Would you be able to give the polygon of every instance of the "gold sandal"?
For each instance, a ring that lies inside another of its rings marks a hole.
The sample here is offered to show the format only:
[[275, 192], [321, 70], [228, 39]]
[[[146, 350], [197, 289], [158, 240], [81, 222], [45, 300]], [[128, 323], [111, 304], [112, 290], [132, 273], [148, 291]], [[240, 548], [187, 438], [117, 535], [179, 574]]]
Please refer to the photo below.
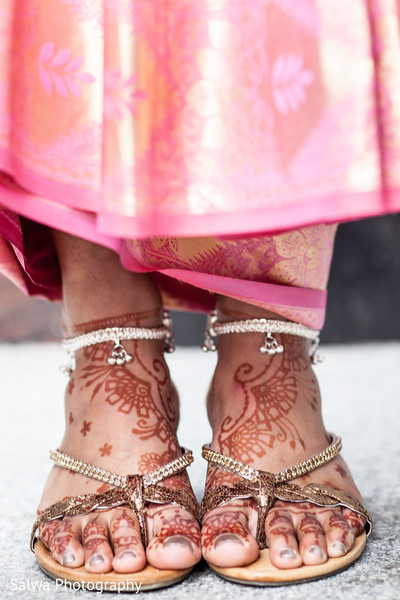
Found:
[[190, 574], [192, 568], [178, 570], [158, 569], [149, 565], [139, 572], [127, 574], [116, 573], [112, 571], [104, 574], [88, 573], [84, 567], [73, 568], [62, 565], [55, 560], [51, 553], [41, 541], [36, 539], [36, 531], [42, 524], [55, 519], [87, 514], [95, 510], [107, 510], [123, 505], [129, 506], [138, 518], [143, 545], [146, 549], [148, 539], [145, 512], [145, 508], [148, 503], [167, 504], [175, 504], [185, 509], [198, 521], [199, 515], [199, 508], [194, 496], [186, 490], [169, 489], [158, 483], [185, 470], [193, 461], [192, 451], [182, 449], [182, 455], [171, 462], [145, 475], [138, 474], [123, 476], [115, 474], [72, 458], [59, 451], [51, 451], [50, 458], [59, 466], [98, 480], [114, 487], [104, 492], [71, 497], [52, 505], [39, 514], [33, 526], [31, 537], [31, 548], [41, 569], [51, 578], [74, 584], [74, 588], [79, 587], [90, 590], [135, 592], [169, 586], [182, 580]]
[[[361, 554], [373, 527], [372, 518], [358, 499], [348, 492], [337, 490], [324, 485], [313, 483], [303, 486], [286, 483], [325, 464], [337, 456], [341, 449], [341, 439], [331, 434], [331, 443], [328, 448], [310, 458], [284, 470], [277, 474], [273, 474], [256, 469], [228, 456], [212, 450], [207, 445], [203, 446], [202, 456], [212, 465], [239, 476], [245, 480], [232, 485], [220, 485], [206, 492], [201, 505], [200, 512], [202, 520], [209, 511], [238, 499], [252, 499], [257, 503], [258, 519], [256, 539], [260, 549], [259, 558], [251, 564], [241, 567], [222, 568], [209, 563], [210, 568], [217, 574], [226, 579], [243, 584], [262, 586], [273, 586], [298, 583], [322, 578], [340, 571], [354, 563]], [[365, 529], [356, 539], [352, 548], [346, 555], [336, 558], [329, 558], [323, 565], [306, 565], [292, 569], [279, 569], [270, 562], [265, 531], [265, 525], [267, 514], [277, 499], [288, 502], [309, 502], [319, 506], [346, 507], [361, 515], [366, 521]]]

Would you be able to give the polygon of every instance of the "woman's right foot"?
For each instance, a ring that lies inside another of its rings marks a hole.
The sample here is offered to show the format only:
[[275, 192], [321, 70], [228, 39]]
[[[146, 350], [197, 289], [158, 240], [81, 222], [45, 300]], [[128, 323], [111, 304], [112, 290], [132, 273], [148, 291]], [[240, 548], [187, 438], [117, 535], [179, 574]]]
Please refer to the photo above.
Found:
[[[163, 356], [162, 341], [123, 341], [125, 349], [133, 356], [133, 361], [122, 366], [111, 366], [106, 362], [114, 343], [101, 343], [77, 352], [76, 367], [70, 378], [65, 398], [66, 429], [60, 450], [72, 457], [122, 475], [137, 473], [145, 474], [180, 456], [181, 452], [176, 436], [179, 415], [178, 398]], [[146, 510], [149, 538], [147, 550], [143, 547], [137, 518], [127, 505], [105, 511], [95, 511], [90, 514], [51, 521], [41, 527], [40, 537], [58, 562], [72, 568], [84, 565], [88, 572], [103, 573], [112, 570], [122, 573], [136, 572], [143, 568], [147, 562], [161, 569], [186, 569], [197, 563], [201, 557], [199, 525], [193, 516], [179, 506], [151, 504]], [[77, 473], [55, 466], [50, 473], [39, 507], [39, 512], [66, 497], [104, 491], [111, 487]], [[145, 326], [136, 319], [133, 323], [127, 315], [116, 319], [109, 319], [83, 324], [74, 334], [117, 325]], [[161, 482], [166, 487], [186, 490], [193, 495], [187, 474], [184, 472]]]

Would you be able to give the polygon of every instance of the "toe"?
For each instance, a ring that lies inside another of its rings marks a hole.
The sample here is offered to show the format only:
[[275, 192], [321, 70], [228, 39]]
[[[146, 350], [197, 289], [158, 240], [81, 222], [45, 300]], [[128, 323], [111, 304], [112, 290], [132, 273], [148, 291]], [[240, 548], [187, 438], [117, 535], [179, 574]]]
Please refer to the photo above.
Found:
[[243, 566], [256, 560], [259, 554], [258, 544], [249, 531], [249, 511], [254, 510], [246, 505], [235, 504], [212, 510], [206, 517], [203, 524], [202, 533], [202, 544], [204, 559], [217, 566], [224, 567]]
[[79, 521], [75, 518], [65, 518], [60, 521], [58, 521], [50, 545], [50, 549], [55, 559], [62, 565], [70, 567], [78, 567], [84, 564], [84, 553], [80, 539], [80, 530]]
[[150, 542], [147, 549], [147, 559], [149, 563], [158, 568], [182, 569], [189, 568], [197, 563], [201, 559], [200, 530], [198, 523], [188, 512], [183, 509], [169, 506], [164, 506], [149, 511], [148, 515], [151, 526], [149, 528], [150, 534]]
[[85, 567], [88, 572], [99, 573], [104, 573], [108, 572], [112, 569], [113, 553], [109, 541], [107, 524], [105, 519], [102, 515], [94, 513], [95, 516], [91, 515], [84, 526], [82, 537], [85, 560]]
[[353, 528], [345, 518], [341, 510], [339, 509], [322, 509], [319, 513], [318, 518], [324, 528], [328, 555], [331, 557], [338, 557], [344, 555], [350, 550], [354, 543], [355, 536]]
[[297, 568], [302, 565], [302, 560], [296, 536], [296, 533], [290, 512], [277, 508], [271, 510], [267, 517], [266, 526], [266, 531], [271, 563], [277, 567], [283, 569]]
[[54, 535], [55, 530], [62, 519], [58, 519], [56, 520], [49, 521], [39, 526], [39, 538], [44, 544], [48, 549], [51, 549], [51, 545]]
[[365, 518], [358, 513], [357, 513], [352, 510], [346, 508], [342, 510], [343, 516], [351, 527], [353, 531], [355, 536], [360, 535], [365, 526], [366, 522]]
[[299, 541], [299, 549], [304, 564], [311, 565], [321, 564], [326, 562], [328, 556], [324, 530], [316, 515], [312, 512], [304, 511], [306, 512], [293, 512], [292, 516], [294, 523], [297, 537]]
[[114, 550], [114, 557], [112, 565], [115, 572], [124, 573], [132, 573], [141, 570], [146, 565], [146, 558], [144, 549], [142, 544], [138, 520], [130, 509], [124, 507], [113, 511], [113, 515], [110, 524], [111, 539]]

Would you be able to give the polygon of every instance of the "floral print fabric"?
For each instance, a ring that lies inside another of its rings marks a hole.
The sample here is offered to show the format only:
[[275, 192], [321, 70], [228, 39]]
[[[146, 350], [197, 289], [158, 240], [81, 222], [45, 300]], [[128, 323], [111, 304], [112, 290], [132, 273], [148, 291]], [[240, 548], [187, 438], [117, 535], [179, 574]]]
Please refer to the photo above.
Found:
[[[185, 284], [199, 286], [201, 274], [238, 281], [235, 294], [246, 300], [242, 280], [323, 292], [327, 279], [334, 228], [321, 224], [398, 210], [400, 205], [398, 157], [400, 153], [400, 106], [396, 101], [400, 91], [399, 3], [395, 0], [232, 0], [3, 0], [0, 7], [0, 192], [3, 269], [32, 292], [50, 296], [49, 283], [57, 291], [56, 265], [51, 262], [52, 249], [47, 249], [45, 263], [34, 257], [33, 226], [19, 217], [48, 226], [57, 227], [115, 249], [128, 269], [161, 272], [161, 280], [177, 279], [179, 269], [191, 274]], [[320, 325], [325, 296], [311, 293], [305, 307], [301, 290], [291, 315]], [[269, 307], [280, 307], [281, 297], [269, 301]], [[177, 283], [166, 293], [179, 296]], [[248, 300], [259, 303], [262, 292]]]

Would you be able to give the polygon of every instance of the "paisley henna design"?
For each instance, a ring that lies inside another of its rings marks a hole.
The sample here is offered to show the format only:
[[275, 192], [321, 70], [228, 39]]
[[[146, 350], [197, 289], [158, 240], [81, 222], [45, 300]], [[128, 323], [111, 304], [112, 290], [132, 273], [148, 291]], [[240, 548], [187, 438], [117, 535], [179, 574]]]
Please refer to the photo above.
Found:
[[69, 422], [70, 426], [72, 424], [74, 420], [72, 412], [70, 412], [69, 415]]

